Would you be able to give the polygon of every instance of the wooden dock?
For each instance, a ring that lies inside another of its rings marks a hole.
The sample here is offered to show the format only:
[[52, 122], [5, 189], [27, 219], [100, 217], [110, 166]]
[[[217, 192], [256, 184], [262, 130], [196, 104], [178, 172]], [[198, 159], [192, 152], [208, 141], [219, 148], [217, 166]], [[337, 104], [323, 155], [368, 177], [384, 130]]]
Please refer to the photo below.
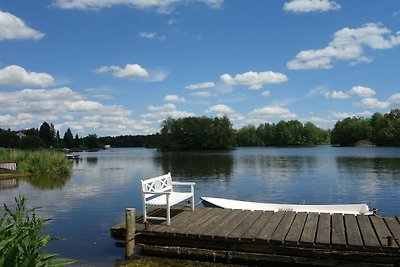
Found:
[[[158, 222], [152, 222], [146, 230], [140, 216], [136, 222], [136, 247], [140, 249], [142, 254], [247, 264], [266, 264], [291, 265], [295, 264], [304, 265], [335, 266], [400, 266], [400, 218], [395, 216], [387, 217], [361, 215], [357, 216], [352, 215], [284, 212], [286, 211], [273, 212], [232, 210], [213, 208], [197, 208], [194, 212], [186, 210], [172, 210], [171, 226]], [[124, 224], [111, 228], [112, 237], [116, 239], [124, 239], [125, 229]], [[160, 209], [153, 213], [163, 213]]]

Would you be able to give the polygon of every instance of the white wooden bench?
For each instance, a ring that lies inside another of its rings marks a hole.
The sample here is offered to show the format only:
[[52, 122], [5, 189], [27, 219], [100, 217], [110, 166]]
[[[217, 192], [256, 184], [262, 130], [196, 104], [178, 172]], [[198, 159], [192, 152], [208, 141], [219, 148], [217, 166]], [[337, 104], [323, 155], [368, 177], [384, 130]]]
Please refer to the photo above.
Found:
[[[192, 212], [194, 209], [194, 182], [173, 182], [171, 176], [170, 172], [166, 174], [161, 176], [160, 176], [144, 180], [141, 180], [142, 191], [143, 205], [143, 220], [145, 223], [148, 219], [165, 220], [167, 221], [167, 225], [170, 225], [170, 208], [175, 205], [185, 200], [191, 200], [191, 206]], [[157, 217], [147, 216], [147, 206], [161, 207], [166, 208], [167, 215], [165, 219], [165, 217]], [[172, 186], [190, 186], [190, 192], [181, 192], [175, 191], [175, 187]]]

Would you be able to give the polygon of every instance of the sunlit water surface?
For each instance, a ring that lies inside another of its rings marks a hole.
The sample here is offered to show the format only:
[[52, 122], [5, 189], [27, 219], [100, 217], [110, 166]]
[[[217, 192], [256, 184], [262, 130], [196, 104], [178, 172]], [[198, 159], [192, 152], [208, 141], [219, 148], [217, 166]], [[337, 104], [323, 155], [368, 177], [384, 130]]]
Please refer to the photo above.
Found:
[[41, 179], [19, 180], [16, 186], [11, 183], [0, 185], [0, 203], [13, 204], [14, 197], [22, 194], [27, 197], [31, 206], [40, 207], [40, 215], [53, 218], [47, 229], [52, 236], [66, 237], [67, 240], [53, 242], [49, 248], [65, 257], [77, 259], [80, 264], [99, 265], [112, 265], [123, 257], [124, 253], [122, 249], [116, 247], [109, 234], [110, 227], [123, 221], [125, 208], [134, 207], [141, 213], [140, 179], [153, 177], [171, 171], [174, 181], [195, 181], [196, 203], [200, 201], [200, 196], [220, 197], [262, 202], [319, 204], [354, 203], [366, 203], [371, 207], [377, 207], [382, 215], [400, 215], [400, 148], [341, 148], [326, 146], [305, 148], [241, 148], [232, 151], [214, 152], [162, 153], [155, 150], [140, 148], [125, 148], [94, 152], [81, 152], [81, 160], [74, 161], [73, 174], [70, 178], [58, 180], [54, 177]]

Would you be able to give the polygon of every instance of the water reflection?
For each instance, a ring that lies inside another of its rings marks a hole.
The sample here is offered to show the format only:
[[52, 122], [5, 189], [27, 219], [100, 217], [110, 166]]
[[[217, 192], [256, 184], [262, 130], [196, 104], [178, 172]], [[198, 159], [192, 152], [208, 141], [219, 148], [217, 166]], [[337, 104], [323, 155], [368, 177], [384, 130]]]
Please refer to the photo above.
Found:
[[160, 166], [164, 173], [171, 171], [174, 176], [189, 177], [187, 178], [200, 177], [203, 179], [218, 179], [229, 180], [232, 174], [234, 162], [232, 154], [230, 152], [222, 153], [209, 153], [172, 152], [168, 153], [162, 153], [154, 159], [155, 164]]
[[96, 165], [98, 161], [98, 158], [96, 157], [88, 157], [87, 156], [86, 161], [88, 164]]
[[0, 179], [0, 190], [2, 189], [6, 189], [11, 188], [18, 187], [18, 179], [16, 178], [12, 178], [10, 179]]
[[35, 188], [42, 190], [62, 189], [65, 185], [71, 178], [71, 175], [52, 175], [40, 174], [42, 175], [38, 175], [26, 176], [20, 179], [22, 179], [26, 181]]

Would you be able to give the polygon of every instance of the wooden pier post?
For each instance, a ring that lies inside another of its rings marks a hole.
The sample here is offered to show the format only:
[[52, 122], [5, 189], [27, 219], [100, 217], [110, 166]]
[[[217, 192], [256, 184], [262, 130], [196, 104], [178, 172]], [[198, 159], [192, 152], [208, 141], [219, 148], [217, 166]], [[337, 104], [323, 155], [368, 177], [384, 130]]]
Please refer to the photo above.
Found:
[[125, 249], [125, 257], [128, 258], [135, 256], [135, 230], [136, 232], [135, 225], [135, 208], [126, 208], [126, 222]]

